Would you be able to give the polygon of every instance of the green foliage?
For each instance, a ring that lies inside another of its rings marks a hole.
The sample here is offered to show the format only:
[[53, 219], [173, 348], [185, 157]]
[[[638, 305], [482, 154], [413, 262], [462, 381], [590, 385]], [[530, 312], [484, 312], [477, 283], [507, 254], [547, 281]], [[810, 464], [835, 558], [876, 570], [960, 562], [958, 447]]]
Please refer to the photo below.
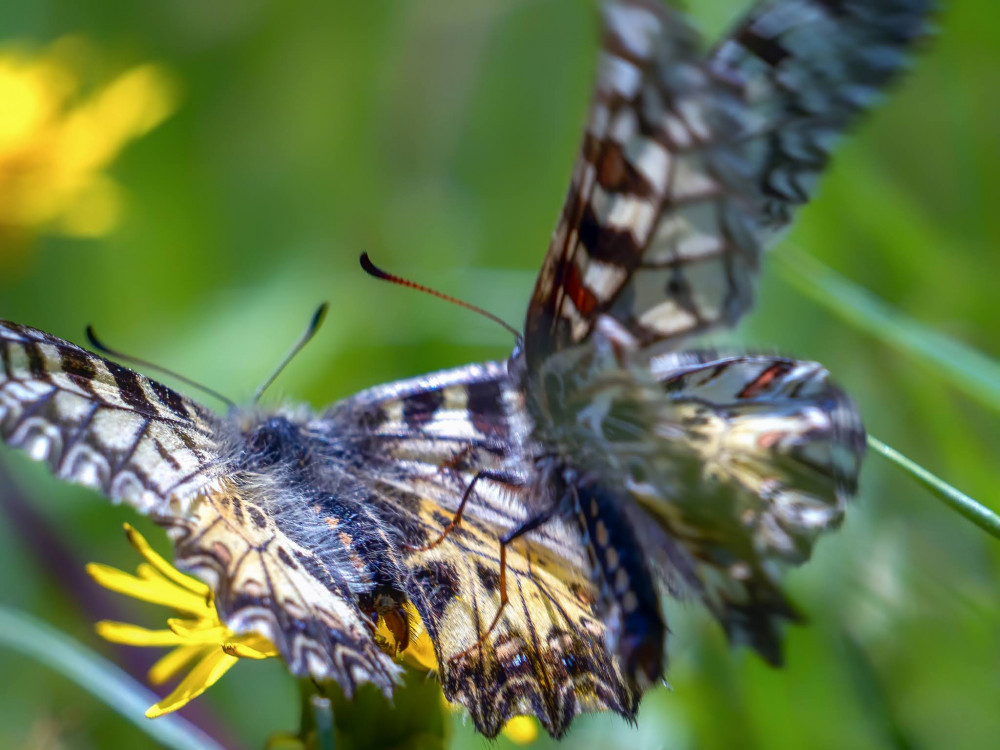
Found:
[[[511, 342], [500, 328], [429, 298], [375, 283], [357, 269], [357, 255], [366, 249], [377, 263], [520, 321], [566, 187], [589, 91], [597, 28], [589, 5], [573, 0], [471, 0], [332, 2], [326, 0], [138, 3], [121, 0], [6, 0], [0, 7], [0, 38], [43, 44], [67, 32], [86, 34], [119, 68], [153, 59], [172, 69], [182, 90], [177, 114], [127, 149], [110, 171], [126, 190], [123, 224], [97, 241], [43, 237], [0, 269], [0, 315], [79, 341], [88, 322], [113, 346], [181, 371], [236, 398], [246, 398], [298, 335], [318, 301], [329, 299], [332, 311], [318, 336], [269, 391], [320, 405], [371, 384], [507, 353]], [[871, 432], [997, 511], [1000, 436], [991, 374], [973, 394], [956, 371], [953, 349], [961, 341], [996, 373], [1000, 264], [1000, 100], [994, 94], [1000, 37], [1000, 4], [955, 0], [941, 20], [941, 35], [920, 58], [910, 78], [842, 149], [814, 204], [805, 210], [788, 243], [869, 291], [912, 324], [930, 359], [894, 344], [892, 323], [855, 306], [863, 327], [844, 322], [842, 289], [807, 295], [771, 262], [765, 265], [757, 309], [732, 339], [733, 346], [780, 351], [824, 362], [858, 402]], [[645, 698], [637, 729], [612, 716], [583, 717], [561, 747], [682, 748], [992, 747], [1000, 733], [996, 671], [1000, 653], [1000, 546], [887, 462], [869, 457], [860, 492], [843, 530], [821, 543], [813, 562], [790, 577], [790, 591], [810, 623], [789, 632], [787, 667], [775, 672], [745, 651], [730, 652], [716, 626], [694, 606], [671, 607], [671, 684]], [[141, 746], [149, 740], [116, 712], [55, 673], [0, 648], [0, 671], [16, 689], [0, 699], [0, 747], [29, 746], [53, 735], [70, 747]], [[0, 525], [0, 602], [29, 611], [142, 674], [136, 653], [96, 644], [93, 615], [142, 622], [146, 609], [108, 612], [89, 588], [67, 586], [64, 569], [6, 519]], [[132, 520], [152, 540], [163, 540], [154, 527], [78, 488], [63, 486], [21, 456], [0, 455], [13, 479], [0, 486], [0, 499], [17, 492], [49, 521], [74, 562], [128, 563], [120, 523]], [[296, 682], [275, 662], [239, 665], [196, 704], [195, 718], [224, 743], [260, 747], [275, 732], [299, 727]], [[718, 29], [745, 4], [712, 0], [689, 5]], [[452, 726], [452, 748], [480, 748], [484, 742], [459, 720]]]

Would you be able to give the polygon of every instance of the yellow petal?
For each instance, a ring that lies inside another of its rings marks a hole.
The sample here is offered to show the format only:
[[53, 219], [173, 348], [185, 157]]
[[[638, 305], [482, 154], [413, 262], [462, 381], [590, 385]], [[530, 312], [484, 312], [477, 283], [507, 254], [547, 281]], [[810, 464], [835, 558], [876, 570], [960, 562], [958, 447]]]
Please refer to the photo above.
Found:
[[279, 655], [277, 647], [267, 638], [257, 633], [251, 633], [239, 636], [239, 643], [260, 653], [267, 657], [275, 657]]
[[537, 738], [539, 734], [537, 721], [533, 718], [528, 716], [517, 716], [507, 722], [502, 731], [503, 735], [516, 744], [523, 745], [533, 743]]
[[103, 564], [89, 563], [86, 567], [87, 572], [99, 585], [122, 594], [153, 603], [171, 607], [178, 610], [196, 615], [203, 615], [206, 611], [215, 609], [202, 597], [179, 587], [160, 577], [153, 579], [140, 578]]
[[176, 618], [167, 618], [167, 624], [171, 631], [177, 634], [180, 638], [189, 643], [212, 644], [218, 645], [234, 637], [233, 632], [227, 627], [221, 624], [218, 620], [202, 619], [195, 621]]
[[173, 646], [182, 644], [182, 639], [175, 633], [169, 629], [152, 630], [128, 623], [108, 621], [101, 621], [95, 624], [95, 628], [99, 636], [111, 642], [137, 646]]
[[268, 658], [271, 654], [264, 653], [252, 647], [238, 641], [230, 641], [222, 644], [222, 648], [224, 652], [230, 655], [242, 658], [247, 658], [260, 660]]
[[404, 652], [400, 656], [405, 663], [418, 669], [430, 671], [437, 671], [438, 665], [432, 641], [425, 630], [412, 641]]
[[169, 695], [147, 710], [145, 714], [147, 718], [154, 718], [179, 709], [201, 694], [214, 683], [237, 662], [238, 658], [224, 653], [221, 649], [215, 649], [203, 658]]
[[133, 527], [125, 522], [124, 527], [130, 544], [160, 573], [165, 577], [192, 592], [206, 597], [210, 595], [210, 588], [204, 583], [192, 577], [182, 573], [154, 550], [143, 536]]
[[200, 645], [184, 645], [176, 648], [161, 657], [150, 669], [147, 676], [148, 681], [154, 685], [162, 684], [170, 680], [183, 670], [187, 665], [198, 657], [206, 655], [213, 647], [207, 647]]

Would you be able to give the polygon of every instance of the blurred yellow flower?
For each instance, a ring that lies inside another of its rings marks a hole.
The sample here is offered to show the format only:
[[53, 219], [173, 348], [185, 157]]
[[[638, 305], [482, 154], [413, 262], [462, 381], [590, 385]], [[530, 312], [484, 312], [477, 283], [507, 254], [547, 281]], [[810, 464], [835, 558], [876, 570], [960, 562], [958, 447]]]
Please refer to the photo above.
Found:
[[125, 528], [130, 542], [146, 561], [138, 566], [136, 576], [108, 566], [92, 563], [87, 566], [87, 571], [101, 586], [138, 599], [170, 607], [185, 616], [167, 619], [167, 629], [152, 630], [126, 623], [103, 621], [96, 624], [98, 634], [112, 642], [140, 646], [170, 646], [174, 649], [157, 661], [149, 671], [148, 678], [152, 684], [161, 684], [178, 675], [190, 665], [194, 665], [169, 695], [146, 711], [146, 717], [153, 718], [177, 710], [209, 688], [241, 658], [262, 659], [279, 654], [267, 639], [257, 634], [238, 635], [221, 622], [209, 586], [180, 572], [152, 549], [148, 543], [134, 528], [126, 523]]
[[[195, 664], [172, 692], [145, 712], [147, 717], [152, 718], [177, 710], [201, 694], [219, 679], [241, 658], [262, 659], [279, 655], [273, 644], [258, 634], [236, 634], [222, 622], [214, 604], [212, 592], [207, 585], [181, 572], [152, 549], [143, 536], [128, 524], [124, 524], [129, 541], [145, 560], [133, 575], [106, 565], [90, 563], [86, 571], [98, 583], [108, 589], [145, 601], [170, 607], [185, 616], [167, 619], [167, 629], [152, 630], [126, 623], [103, 621], [96, 624], [98, 634], [112, 642], [138, 646], [169, 646], [174, 648], [152, 666], [148, 675], [150, 683], [159, 685], [180, 674], [190, 665]], [[400, 660], [420, 670], [437, 672], [437, 663], [432, 642], [416, 609], [408, 602], [404, 605], [410, 625], [409, 642], [401, 652], [392, 631], [383, 618], [376, 625], [376, 639], [388, 653], [397, 654]], [[536, 719], [521, 716], [508, 721], [502, 733], [515, 743], [527, 745], [539, 736]], [[458, 706], [445, 701], [452, 710], [459, 710]]]
[[144, 134], [164, 120], [176, 107], [176, 89], [171, 78], [161, 66], [146, 63], [127, 70], [108, 82], [85, 91], [77, 71], [90, 55], [88, 43], [78, 37], [65, 37], [38, 54], [11, 48], [0, 50], [0, 241], [47, 231], [77, 236], [102, 236], [118, 223], [121, 207], [120, 188], [104, 171], [128, 142]]

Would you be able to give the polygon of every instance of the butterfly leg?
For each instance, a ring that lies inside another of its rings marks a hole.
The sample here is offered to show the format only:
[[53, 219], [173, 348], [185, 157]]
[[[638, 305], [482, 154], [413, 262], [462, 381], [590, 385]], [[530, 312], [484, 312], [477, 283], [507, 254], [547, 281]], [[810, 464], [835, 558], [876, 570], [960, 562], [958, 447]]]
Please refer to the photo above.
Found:
[[488, 627], [470, 647], [452, 657], [452, 661], [462, 658], [478, 648], [485, 642], [497, 625], [504, 610], [509, 601], [506, 582], [506, 554], [507, 546], [522, 536], [544, 524], [555, 515], [556, 507], [555, 506], [529, 518], [516, 528], [499, 539], [500, 545], [500, 565], [499, 582], [500, 600], [497, 611]]
[[432, 549], [441, 543], [461, 522], [465, 507], [478, 481], [483, 479], [499, 483], [511, 487], [519, 487], [522, 483], [516, 477], [503, 472], [487, 470], [479, 470], [466, 488], [456, 511], [452, 519], [444, 528], [439, 536], [431, 542], [421, 546], [404, 545], [410, 552], [422, 552]]

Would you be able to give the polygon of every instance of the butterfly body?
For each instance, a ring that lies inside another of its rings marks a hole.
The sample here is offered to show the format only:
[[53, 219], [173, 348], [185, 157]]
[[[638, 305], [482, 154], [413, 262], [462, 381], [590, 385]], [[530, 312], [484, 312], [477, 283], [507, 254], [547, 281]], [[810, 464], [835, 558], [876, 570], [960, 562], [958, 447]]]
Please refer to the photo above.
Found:
[[643, 690], [663, 674], [667, 622], [663, 594], [701, 600], [734, 642], [748, 644], [773, 664], [781, 663], [781, 623], [799, 618], [779, 587], [783, 569], [806, 562], [818, 537], [839, 526], [856, 485], [866, 438], [855, 407], [819, 364], [775, 356], [677, 350], [692, 337], [735, 323], [751, 305], [754, 277], [765, 246], [808, 198], [835, 140], [901, 69], [930, 12], [928, 0], [778, 0], [758, 4], [717, 47], [704, 51], [685, 18], [654, 0], [613, 0], [605, 4], [604, 36], [595, 96], [564, 207], [527, 310], [523, 340], [507, 361], [476, 364], [372, 388], [317, 412], [303, 407], [237, 409], [223, 417], [152, 380], [34, 328], [0, 321], [0, 437], [50, 465], [58, 477], [87, 485], [154, 518], [174, 539], [176, 564], [208, 581], [227, 626], [270, 638], [295, 674], [338, 683], [349, 693], [367, 681], [390, 694], [400, 669], [374, 636], [377, 619], [388, 624], [400, 646], [415, 625], [406, 614], [411, 603], [431, 638], [445, 695], [468, 708], [480, 732], [493, 737], [512, 715], [535, 715], [557, 737], [580, 712], [610, 710], [633, 718]]

